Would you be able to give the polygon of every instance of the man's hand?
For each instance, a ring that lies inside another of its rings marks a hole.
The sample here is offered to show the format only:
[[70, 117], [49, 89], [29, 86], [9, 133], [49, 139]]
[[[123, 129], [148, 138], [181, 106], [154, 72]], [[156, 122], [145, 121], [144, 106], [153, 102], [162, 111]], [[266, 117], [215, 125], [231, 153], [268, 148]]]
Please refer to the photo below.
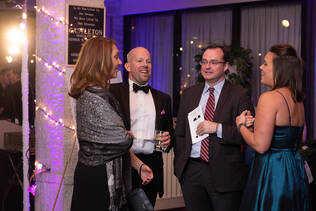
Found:
[[166, 148], [170, 145], [171, 139], [169, 132], [167, 131], [166, 133], [165, 131], [162, 135], [161, 140], [160, 138], [161, 142], [161, 146], [162, 148]]
[[216, 133], [217, 131], [217, 127], [218, 123], [210, 121], [205, 120], [199, 124], [196, 131], [197, 135], [202, 136], [200, 135], [209, 134]]

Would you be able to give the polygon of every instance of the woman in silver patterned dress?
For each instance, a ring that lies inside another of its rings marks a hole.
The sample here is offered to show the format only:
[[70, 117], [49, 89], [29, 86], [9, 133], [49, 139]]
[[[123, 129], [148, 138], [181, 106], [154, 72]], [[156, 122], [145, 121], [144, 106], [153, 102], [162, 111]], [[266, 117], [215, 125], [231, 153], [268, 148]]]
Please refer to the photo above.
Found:
[[118, 50], [114, 41], [110, 39], [101, 37], [96, 37], [90, 39], [85, 42], [80, 52], [78, 60], [76, 64], [74, 72], [71, 77], [71, 89], [69, 95], [76, 99], [76, 111], [77, 133], [79, 144], [78, 162], [75, 170], [74, 179], [74, 188], [71, 207], [71, 211], [88, 210], [101, 211], [108, 210], [115, 211], [128, 210], [126, 197], [131, 190], [131, 166], [139, 172], [144, 184], [148, 183], [153, 179], [153, 174], [150, 168], [141, 161], [129, 150], [132, 143], [132, 134], [125, 129], [118, 103], [108, 90], [109, 80], [116, 77], [118, 70], [118, 66], [122, 64], [118, 56]]

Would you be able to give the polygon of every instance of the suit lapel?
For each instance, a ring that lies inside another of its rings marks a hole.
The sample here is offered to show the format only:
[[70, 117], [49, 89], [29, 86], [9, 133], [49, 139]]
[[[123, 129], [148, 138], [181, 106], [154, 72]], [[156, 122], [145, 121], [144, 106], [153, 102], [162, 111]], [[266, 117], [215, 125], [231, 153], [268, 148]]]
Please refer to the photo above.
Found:
[[160, 97], [160, 96], [156, 90], [154, 90], [151, 86], [150, 88], [152, 95], [155, 106], [156, 113], [155, 124], [155, 129], [159, 129], [160, 123], [161, 112], [163, 108], [162, 107], [162, 103]]
[[197, 86], [193, 96], [191, 96], [192, 102], [191, 106], [192, 106], [189, 110], [189, 112], [193, 110], [199, 106], [199, 104], [202, 94], [203, 90], [205, 86], [205, 85], [206, 84], [202, 83]]
[[129, 89], [129, 85], [125, 83], [124, 83], [121, 90], [122, 105], [122, 108], [125, 115], [126, 120], [126, 124], [127, 130], [130, 130], [131, 126], [130, 113], [130, 106]]
[[214, 121], [216, 122], [221, 115], [220, 115], [222, 111], [222, 109], [224, 106], [226, 101], [231, 93], [230, 92], [230, 84], [226, 79], [225, 82], [221, 91], [216, 107], [214, 114]]

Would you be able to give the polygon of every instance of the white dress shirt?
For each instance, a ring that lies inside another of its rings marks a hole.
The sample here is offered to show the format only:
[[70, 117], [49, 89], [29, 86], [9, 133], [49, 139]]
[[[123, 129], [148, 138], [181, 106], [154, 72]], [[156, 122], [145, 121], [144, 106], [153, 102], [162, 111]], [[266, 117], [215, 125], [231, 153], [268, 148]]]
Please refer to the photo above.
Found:
[[[203, 113], [204, 115], [206, 106], [209, 96], [209, 90], [210, 86], [205, 82], [205, 84], [201, 97], [199, 104], [200, 105], [201, 105]], [[214, 90], [215, 104], [214, 111], [215, 111], [220, 94], [222, 89], [225, 82], [225, 80], [221, 81], [221, 82], [214, 86]], [[200, 157], [200, 152], [202, 140], [192, 145], [190, 156], [191, 157], [195, 158]], [[222, 124], [219, 123], [217, 129], [217, 137], [222, 138]]]
[[[129, 92], [130, 108], [131, 130], [135, 137], [131, 150], [135, 153], [140, 153], [149, 154], [153, 152], [155, 145], [153, 141], [155, 131], [155, 127], [156, 113], [155, 106], [150, 88], [147, 94], [140, 90], [136, 93], [133, 90], [133, 81], [129, 80]], [[138, 85], [140, 84], [135, 83]]]

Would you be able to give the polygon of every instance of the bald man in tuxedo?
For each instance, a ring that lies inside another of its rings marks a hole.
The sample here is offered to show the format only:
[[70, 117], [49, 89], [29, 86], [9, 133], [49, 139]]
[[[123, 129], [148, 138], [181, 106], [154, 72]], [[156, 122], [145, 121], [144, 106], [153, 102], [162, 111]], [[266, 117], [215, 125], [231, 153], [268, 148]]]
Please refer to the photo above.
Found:
[[[154, 132], [156, 130], [160, 130], [164, 131], [161, 146], [164, 151], [168, 152], [171, 146], [171, 138], [173, 134], [173, 125], [171, 107], [171, 100], [170, 96], [155, 89], [148, 85], [148, 82], [152, 72], [151, 57], [149, 51], [142, 47], [136, 47], [129, 52], [127, 56], [127, 62], [124, 66], [129, 74], [129, 78], [128, 83], [110, 84], [110, 92], [117, 98], [120, 103], [123, 114], [123, 117], [126, 129], [131, 131], [135, 136], [131, 150], [135, 153], [135, 155], [150, 167], [154, 174], [154, 178], [151, 183], [143, 186], [142, 187], [154, 207], [157, 195], [158, 192], [161, 198], [163, 194], [163, 165], [162, 152], [156, 150], [153, 142]], [[137, 172], [133, 170], [132, 178], [133, 180], [133, 188], [139, 187], [142, 184]]]

